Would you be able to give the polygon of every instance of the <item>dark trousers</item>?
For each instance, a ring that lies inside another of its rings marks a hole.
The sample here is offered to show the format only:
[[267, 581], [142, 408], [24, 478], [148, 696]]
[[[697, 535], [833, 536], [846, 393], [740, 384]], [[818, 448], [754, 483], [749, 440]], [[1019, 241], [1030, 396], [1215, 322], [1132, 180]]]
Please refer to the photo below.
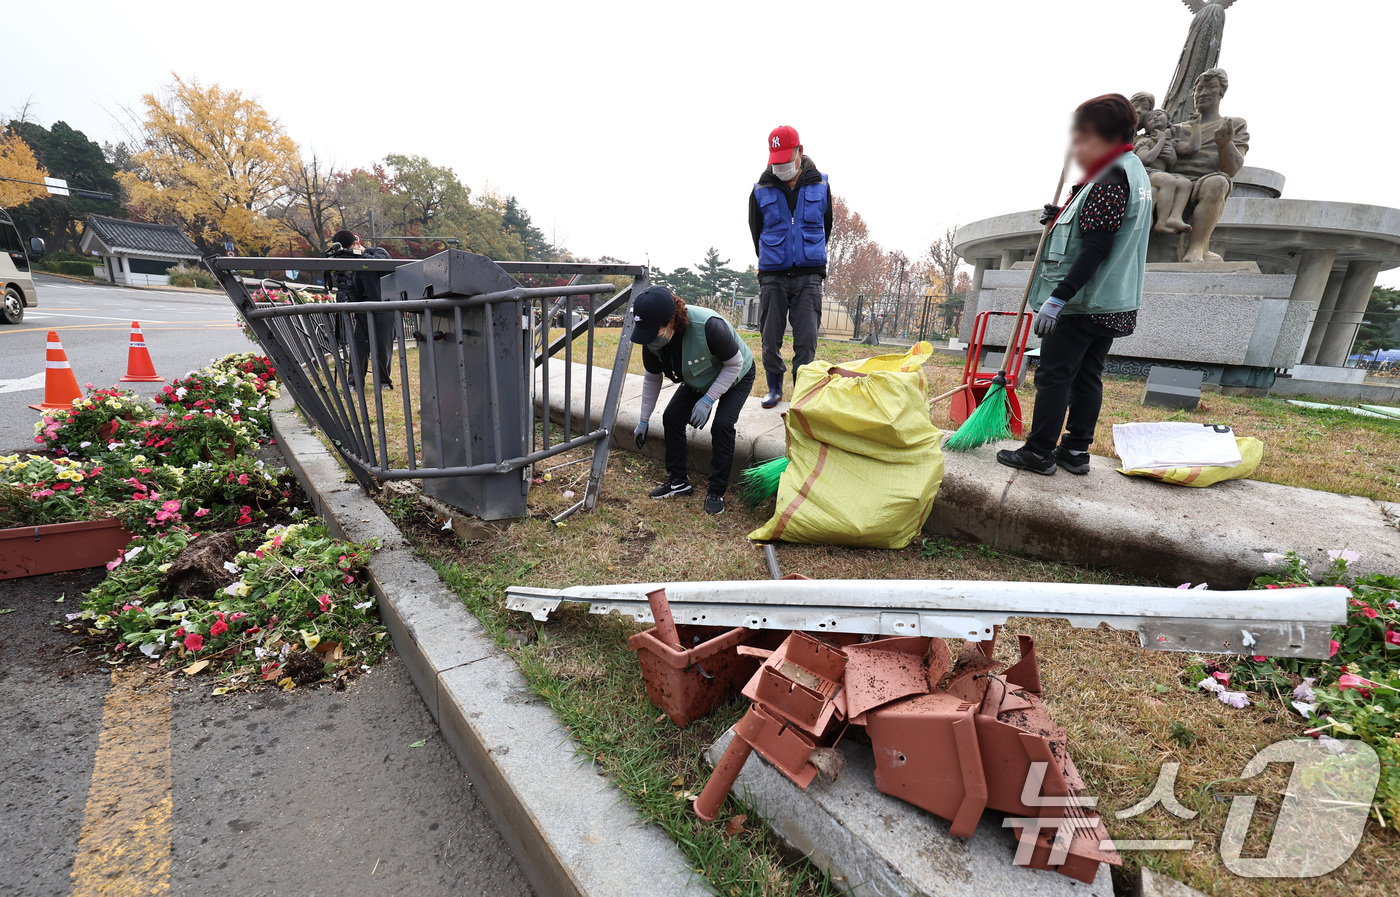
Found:
[[[1032, 425], [1025, 446], [1040, 456], [1050, 456], [1058, 443], [1069, 451], [1080, 453], [1087, 451], [1093, 439], [1103, 397], [1102, 374], [1106, 358], [1117, 332], [1080, 315], [1063, 316], [1056, 329], [1042, 341], [1040, 361], [1035, 374], [1036, 392]], [[1062, 427], [1066, 434], [1061, 438]]]
[[763, 364], [766, 374], [782, 376], [786, 369], [780, 353], [788, 323], [792, 325], [794, 353], [793, 363], [794, 377], [797, 369], [814, 360], [822, 306], [822, 278], [819, 273], [790, 276], [775, 274], [760, 274], [760, 326], [763, 350]]
[[369, 328], [374, 327], [374, 342], [373, 351], [381, 383], [392, 383], [390, 361], [393, 345], [396, 340], [394, 313], [385, 312], [353, 315], [351, 327], [354, 344], [354, 372], [357, 383], [364, 384], [368, 360], [372, 351]]
[[[712, 411], [709, 424], [712, 440], [712, 459], [709, 480], [709, 492], [721, 496], [725, 494], [731, 477], [736, 437], [735, 424], [754, 383], [756, 371], [752, 368], [741, 377], [720, 397]], [[663, 414], [666, 445], [666, 466], [671, 481], [682, 481], [688, 478], [688, 458], [687, 425], [694, 406], [705, 394], [683, 383], [678, 387]]]

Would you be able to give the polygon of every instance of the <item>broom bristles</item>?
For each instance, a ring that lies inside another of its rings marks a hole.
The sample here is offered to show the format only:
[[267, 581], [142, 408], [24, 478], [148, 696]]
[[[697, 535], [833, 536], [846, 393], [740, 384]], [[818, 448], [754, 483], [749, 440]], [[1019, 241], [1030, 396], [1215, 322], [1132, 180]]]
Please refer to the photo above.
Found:
[[987, 391], [982, 401], [944, 445], [946, 449], [957, 452], [968, 451], [984, 445], [1011, 437], [1008, 398], [1005, 386], [994, 382]]
[[788, 465], [788, 458], [782, 456], [746, 469], [741, 477], [738, 490], [741, 500], [751, 507], [755, 507], [776, 495], [781, 477]]

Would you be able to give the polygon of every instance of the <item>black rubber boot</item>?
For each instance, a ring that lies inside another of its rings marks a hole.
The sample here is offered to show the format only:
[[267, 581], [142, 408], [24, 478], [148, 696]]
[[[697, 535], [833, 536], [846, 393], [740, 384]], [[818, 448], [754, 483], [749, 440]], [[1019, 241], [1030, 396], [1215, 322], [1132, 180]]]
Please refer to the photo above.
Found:
[[767, 383], [769, 391], [766, 397], [762, 401], [762, 408], [769, 409], [778, 405], [782, 401], [783, 378], [782, 373], [766, 372]]

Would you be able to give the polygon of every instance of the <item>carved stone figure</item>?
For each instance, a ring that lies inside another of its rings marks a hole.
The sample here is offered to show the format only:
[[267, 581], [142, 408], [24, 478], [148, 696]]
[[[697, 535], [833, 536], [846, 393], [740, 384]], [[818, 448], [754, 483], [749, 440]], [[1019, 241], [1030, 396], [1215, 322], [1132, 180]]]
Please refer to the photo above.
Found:
[[1156, 108], [1156, 102], [1155, 95], [1146, 91], [1140, 91], [1132, 96], [1130, 101], [1138, 113], [1138, 130], [1143, 131], [1148, 127], [1147, 122], [1148, 115]]
[[1192, 228], [1183, 217], [1193, 189], [1192, 179], [1173, 171], [1180, 156], [1196, 154], [1200, 149], [1201, 135], [1199, 115], [1184, 125], [1172, 125], [1164, 109], [1153, 109], [1145, 117], [1145, 133], [1135, 141], [1134, 149], [1148, 171], [1153, 190], [1155, 221], [1154, 232], [1169, 234], [1190, 232]]
[[1215, 68], [1218, 64], [1227, 10], [1236, 0], [1182, 0], [1195, 15], [1163, 106], [1172, 121], [1186, 121], [1196, 110], [1192, 100], [1195, 82], [1203, 72]]
[[1181, 260], [1187, 262], [1220, 261], [1221, 257], [1209, 250], [1210, 239], [1223, 213], [1225, 203], [1233, 188], [1233, 178], [1243, 166], [1250, 140], [1245, 119], [1222, 116], [1219, 108], [1221, 99], [1228, 90], [1228, 76], [1222, 69], [1212, 69], [1200, 74], [1194, 85], [1193, 100], [1196, 111], [1190, 122], [1181, 122], [1180, 126], [1192, 128], [1200, 147], [1193, 152], [1177, 143], [1177, 158], [1170, 172], [1194, 181], [1187, 208], [1191, 216], [1191, 231], [1187, 249]]

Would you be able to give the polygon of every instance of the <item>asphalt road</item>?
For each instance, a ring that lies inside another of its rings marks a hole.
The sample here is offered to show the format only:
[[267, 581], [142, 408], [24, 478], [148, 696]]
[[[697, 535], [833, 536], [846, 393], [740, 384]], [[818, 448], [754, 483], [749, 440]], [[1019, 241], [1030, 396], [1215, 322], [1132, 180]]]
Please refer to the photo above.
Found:
[[[0, 454], [31, 446], [38, 413], [26, 407], [39, 402], [43, 395], [46, 332], [57, 331], [79, 385], [111, 386], [126, 372], [130, 323], [139, 321], [157, 372], [169, 381], [226, 354], [254, 348], [234, 322], [232, 306], [222, 293], [182, 292], [88, 284], [40, 274], [35, 276], [39, 305], [26, 309], [24, 321], [16, 326], [0, 325]], [[152, 395], [163, 383], [120, 384], [143, 395]]]
[[0, 581], [0, 617], [0, 888], [0, 894], [32, 897], [143, 894], [326, 897], [372, 895], [529, 897], [531, 890], [445, 743], [397, 657], [391, 657], [341, 691], [313, 688], [214, 698], [207, 684], [147, 669], [113, 672], [68, 650], [72, 641], [56, 624], [102, 576], [104, 570]]

